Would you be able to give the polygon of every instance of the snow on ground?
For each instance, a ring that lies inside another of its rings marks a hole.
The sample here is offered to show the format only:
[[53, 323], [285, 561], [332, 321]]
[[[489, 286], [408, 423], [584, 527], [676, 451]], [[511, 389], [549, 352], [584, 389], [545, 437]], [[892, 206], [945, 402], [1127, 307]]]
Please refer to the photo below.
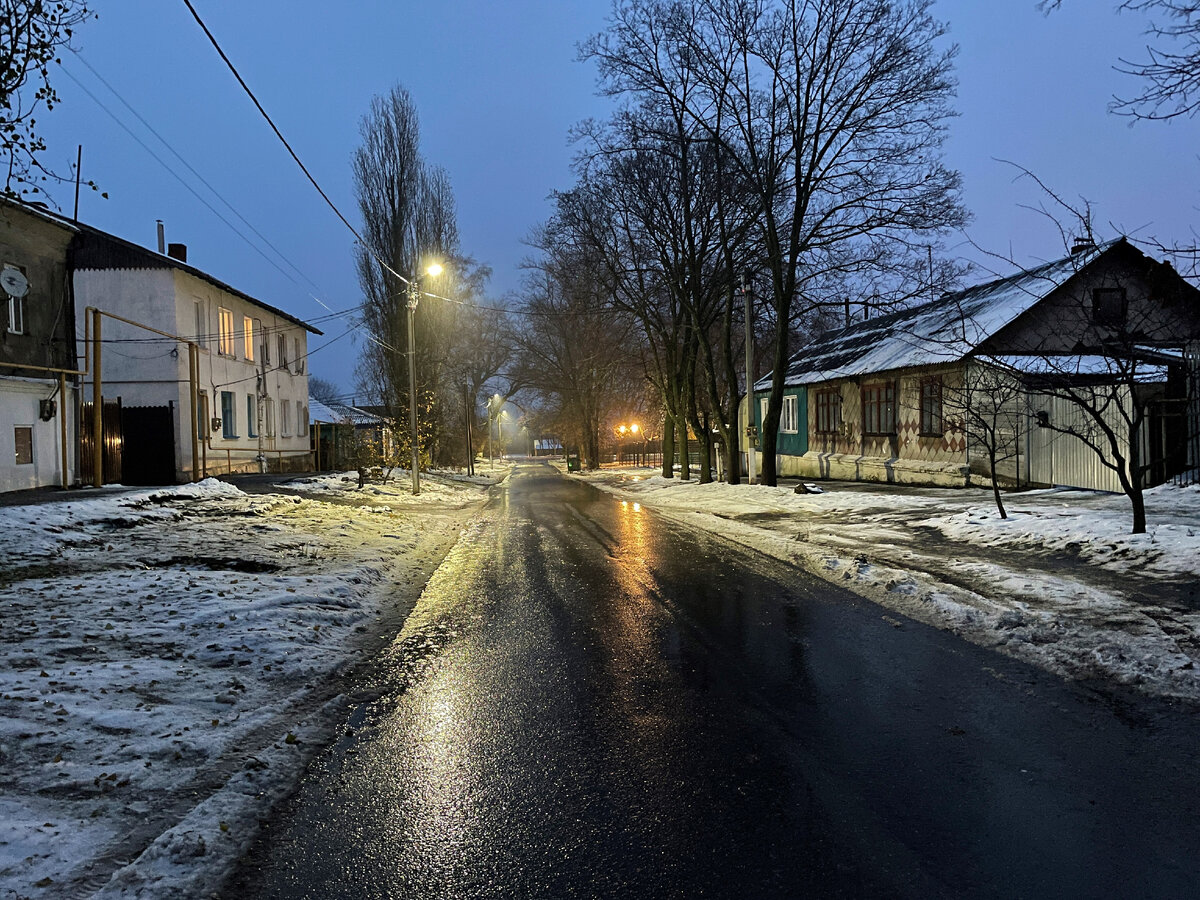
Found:
[[1125, 496], [1062, 490], [1032, 491], [1006, 496], [1009, 519], [1000, 519], [989, 491], [821, 482], [822, 493], [796, 495], [792, 488], [682, 482], [640, 469], [606, 469], [581, 476], [602, 488], [686, 524], [716, 532], [851, 589], [889, 609], [1023, 659], [1069, 678], [1113, 681], [1155, 695], [1200, 701], [1200, 487], [1163, 486], [1146, 492], [1149, 528], [1146, 535], [1130, 535], [1131, 515]]
[[168, 489], [94, 492], [68, 502], [0, 508], [0, 835], [0, 898], [82, 895], [141, 897], [205, 896], [216, 886], [258, 830], [258, 818], [290, 788], [323, 738], [342, 675], [398, 631], [426, 580], [472, 516], [471, 505], [485, 496], [480, 484], [435, 476], [423, 481], [419, 499], [394, 484], [358, 489], [356, 475], [290, 481], [285, 488], [315, 497], [247, 493], [217, 480]]

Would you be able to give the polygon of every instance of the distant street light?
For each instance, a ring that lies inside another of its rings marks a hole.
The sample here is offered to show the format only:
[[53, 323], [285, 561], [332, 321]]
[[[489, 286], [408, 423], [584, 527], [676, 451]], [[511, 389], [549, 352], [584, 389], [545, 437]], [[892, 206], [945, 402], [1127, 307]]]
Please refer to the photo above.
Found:
[[[407, 315], [408, 361], [410, 388], [410, 426], [412, 491], [415, 496], [420, 494], [419, 471], [419, 454], [415, 378], [414, 314], [421, 294], [420, 281], [421, 276], [417, 275], [410, 280], [407, 287]], [[443, 267], [436, 262], [428, 265], [424, 273], [432, 277], [438, 277], [443, 271]]]

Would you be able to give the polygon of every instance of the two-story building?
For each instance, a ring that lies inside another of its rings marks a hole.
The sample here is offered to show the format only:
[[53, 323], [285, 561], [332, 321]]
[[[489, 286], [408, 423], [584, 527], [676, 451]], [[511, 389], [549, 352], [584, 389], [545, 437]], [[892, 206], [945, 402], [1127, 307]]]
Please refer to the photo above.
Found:
[[187, 263], [186, 246], [175, 244], [158, 253], [84, 225], [79, 227], [72, 253], [77, 332], [100, 325], [100, 355], [85, 378], [89, 397], [97, 368], [104, 398], [120, 397], [123, 423], [123, 482], [190, 481], [215, 474], [254, 471], [301, 471], [311, 469], [307, 376], [308, 336], [322, 332], [299, 319], [242, 292]]
[[76, 366], [70, 282], [68, 275], [68, 249], [78, 230], [68, 222], [36, 208], [0, 200], [0, 491], [68, 484], [75, 480]]

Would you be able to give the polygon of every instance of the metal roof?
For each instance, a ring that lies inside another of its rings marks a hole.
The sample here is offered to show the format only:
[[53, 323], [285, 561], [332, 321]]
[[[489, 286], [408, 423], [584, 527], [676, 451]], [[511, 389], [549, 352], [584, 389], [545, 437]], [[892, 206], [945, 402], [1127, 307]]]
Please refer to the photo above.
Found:
[[110, 270], [121, 269], [173, 269], [185, 272], [208, 283], [221, 290], [243, 299], [317, 335], [324, 334], [321, 330], [286, 312], [247, 294], [223, 282], [211, 275], [187, 263], [145, 248], [82, 223], [70, 223], [80, 231], [73, 242], [72, 265], [74, 269]]
[[[943, 364], [960, 360], [1111, 248], [1126, 241], [1120, 238], [1000, 279], [945, 294], [934, 301], [824, 333], [790, 359], [785, 380], [786, 386], [797, 386], [917, 366]], [[772, 378], [769, 374], [755, 383], [755, 390], [769, 390]]]

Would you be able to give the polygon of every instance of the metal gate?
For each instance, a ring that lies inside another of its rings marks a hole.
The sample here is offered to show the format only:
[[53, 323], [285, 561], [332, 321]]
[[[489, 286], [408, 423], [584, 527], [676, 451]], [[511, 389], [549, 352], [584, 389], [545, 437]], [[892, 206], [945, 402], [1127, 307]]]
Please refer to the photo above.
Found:
[[[121, 402], [119, 398], [113, 400], [103, 400], [102, 413], [102, 441], [103, 483], [120, 483], [122, 479], [122, 460], [123, 442], [121, 408]], [[81, 452], [81, 479], [86, 483], [90, 483], [94, 469], [95, 438], [93, 424], [93, 402], [83, 402], [82, 407]]]
[[131, 485], [164, 485], [176, 483], [176, 458], [174, 402], [166, 406], [122, 406], [120, 410], [121, 427], [124, 438], [122, 460], [122, 482]]

